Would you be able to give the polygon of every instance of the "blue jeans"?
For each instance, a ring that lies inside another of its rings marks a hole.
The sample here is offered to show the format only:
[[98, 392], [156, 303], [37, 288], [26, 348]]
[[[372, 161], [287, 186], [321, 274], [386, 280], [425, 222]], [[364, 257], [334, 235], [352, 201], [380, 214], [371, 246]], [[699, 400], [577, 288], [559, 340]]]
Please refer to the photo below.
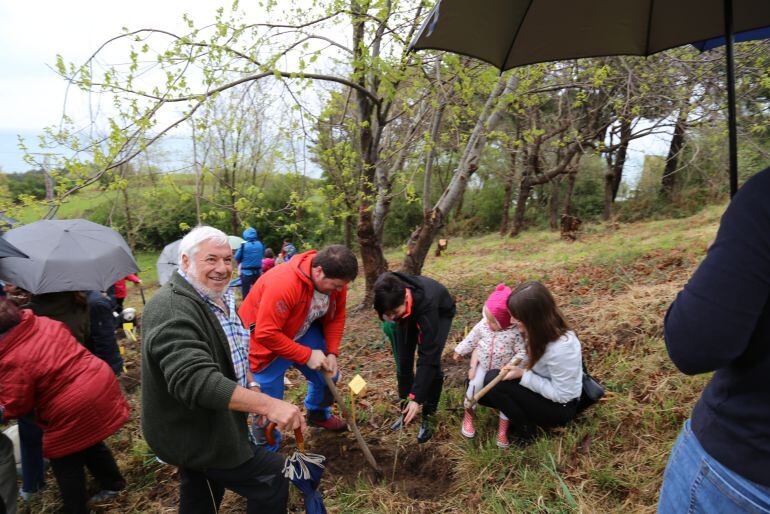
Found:
[[241, 278], [241, 282], [242, 298], [245, 300], [249, 293], [251, 288], [254, 284], [261, 276], [261, 269], [257, 270], [251, 270], [251, 274], [248, 275], [241, 273], [240, 278]]
[[705, 451], [690, 428], [690, 420], [687, 420], [672, 449], [664, 475], [658, 506], [658, 514], [705, 513], [770, 513], [770, 489], [750, 481], [723, 466]]
[[[330, 407], [333, 402], [333, 397], [327, 386], [321, 370], [313, 370], [305, 365], [301, 365], [278, 356], [277, 358], [261, 371], [253, 374], [254, 380], [260, 384], [261, 392], [274, 398], [283, 399], [284, 395], [284, 376], [286, 371], [293, 366], [299, 370], [308, 380], [308, 388], [304, 403], [309, 417], [324, 421], [330, 417]], [[297, 343], [310, 348], [326, 351], [326, 344], [322, 329], [321, 323], [317, 321], [311, 325], [306, 334], [296, 341]], [[271, 448], [268, 444], [268, 449], [276, 450], [280, 442], [280, 432], [276, 429], [276, 446]], [[339, 377], [339, 372], [334, 378], [335, 384]]]

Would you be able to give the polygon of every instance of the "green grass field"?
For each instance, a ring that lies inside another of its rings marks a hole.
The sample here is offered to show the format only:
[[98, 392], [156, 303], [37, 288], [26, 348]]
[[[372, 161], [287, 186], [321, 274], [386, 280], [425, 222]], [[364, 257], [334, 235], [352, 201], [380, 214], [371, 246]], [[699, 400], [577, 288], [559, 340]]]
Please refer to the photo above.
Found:
[[[418, 448], [415, 427], [396, 434], [387, 429], [396, 415], [395, 377], [389, 345], [385, 344], [372, 311], [351, 311], [340, 357], [344, 384], [357, 372], [368, 381], [367, 393], [356, 401], [356, 415], [363, 434], [386, 473], [382, 481], [372, 481], [351, 433], [331, 436], [311, 429], [306, 441], [310, 449], [330, 459], [322, 486], [330, 512], [346, 513], [533, 512], [654, 512], [668, 452], [708, 377], [688, 377], [678, 372], [667, 357], [662, 336], [662, 321], [666, 308], [694, 270], [714, 236], [723, 207], [716, 206], [687, 219], [587, 226], [576, 243], [561, 241], [555, 232], [532, 231], [514, 239], [489, 236], [449, 240], [449, 251], [439, 258], [430, 255], [424, 273], [445, 283], [456, 298], [458, 310], [444, 360], [447, 377], [434, 440]], [[468, 441], [459, 434], [463, 386], [467, 363], [455, 364], [447, 357], [466, 329], [479, 319], [482, 302], [499, 281], [514, 285], [526, 279], [540, 279], [551, 289], [582, 342], [587, 368], [611, 391], [608, 399], [584, 412], [570, 426], [544, 434], [531, 444], [502, 451], [495, 447], [496, 413], [479, 408], [476, 439]], [[109, 441], [129, 482], [129, 489], [101, 510], [105, 512], [173, 512], [177, 504], [177, 483], [172, 468], [156, 463], [139, 429], [139, 402], [136, 384], [129, 394], [133, 410], [131, 422]], [[153, 288], [155, 254], [138, 255], [148, 296]], [[126, 343], [128, 376], [138, 382], [138, 345]], [[39, 504], [25, 506], [28, 512], [51, 512], [58, 500], [53, 486]], [[290, 373], [293, 385], [286, 390], [288, 399], [299, 401], [305, 391], [303, 378]], [[243, 502], [228, 492], [222, 512], [245, 512]], [[363, 283], [359, 279], [351, 289], [351, 306], [361, 297]], [[402, 254], [395, 250], [388, 253], [392, 269], [399, 263]], [[136, 287], [129, 287], [129, 304], [139, 306]], [[292, 511], [302, 511], [298, 495], [292, 494]], [[284, 452], [291, 452], [294, 444], [289, 437]]]

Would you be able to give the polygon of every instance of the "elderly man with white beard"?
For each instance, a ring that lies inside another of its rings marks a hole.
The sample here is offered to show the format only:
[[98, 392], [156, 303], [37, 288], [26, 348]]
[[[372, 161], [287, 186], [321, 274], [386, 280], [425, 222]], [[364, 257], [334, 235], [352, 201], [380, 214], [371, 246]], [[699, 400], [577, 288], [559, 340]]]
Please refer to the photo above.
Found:
[[248, 334], [237, 315], [233, 296], [228, 287], [232, 271], [232, 255], [226, 234], [214, 228], [205, 226], [196, 228], [184, 237], [180, 244], [179, 271], [147, 304], [142, 321], [143, 332], [142, 357], [142, 426], [147, 443], [163, 461], [179, 467], [180, 485], [179, 513], [216, 513], [227, 488], [247, 498], [247, 513], [285, 512], [288, 495], [288, 481], [282, 474], [285, 458], [255, 446], [247, 426], [247, 413], [263, 415], [285, 430], [306, 429], [305, 420], [296, 406], [261, 393], [250, 373], [248, 363]]

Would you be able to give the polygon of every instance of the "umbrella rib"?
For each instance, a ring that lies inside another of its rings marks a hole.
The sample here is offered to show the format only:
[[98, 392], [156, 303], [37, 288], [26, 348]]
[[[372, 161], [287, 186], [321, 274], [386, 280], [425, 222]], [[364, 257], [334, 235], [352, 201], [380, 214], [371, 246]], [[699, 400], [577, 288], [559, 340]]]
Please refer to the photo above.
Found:
[[504, 56], [500, 67], [502, 75], [509, 57], [517, 38], [520, 31], [526, 19], [528, 12], [533, 4], [534, 0], [530, 0], [521, 18], [521, 21], [516, 29], [510, 44], [508, 50]]
[[650, 0], [648, 14], [647, 27], [644, 54], [645, 56], [649, 55], [650, 51], [650, 38], [652, 23], [652, 16], [654, 8], [655, 0]]

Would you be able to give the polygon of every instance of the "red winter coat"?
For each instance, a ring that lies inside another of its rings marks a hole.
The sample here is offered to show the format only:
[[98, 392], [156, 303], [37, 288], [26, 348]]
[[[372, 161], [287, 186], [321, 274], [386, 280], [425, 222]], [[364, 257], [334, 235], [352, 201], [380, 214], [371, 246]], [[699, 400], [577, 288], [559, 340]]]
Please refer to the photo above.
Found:
[[127, 293], [126, 280], [139, 284], [140, 280], [138, 276], [134, 274], [131, 274], [120, 280], [114, 284], [115, 292], [115, 297], [118, 299], [124, 299], [127, 297]]
[[[300, 364], [306, 364], [312, 352], [309, 347], [298, 344], [293, 339], [304, 323], [312, 300], [314, 288], [310, 275], [311, 262], [317, 251], [310, 251], [295, 256], [286, 264], [276, 267], [260, 277], [239, 309], [239, 314], [243, 323], [251, 331], [249, 360], [253, 372], [258, 372], [278, 356]], [[320, 320], [322, 324], [328, 353], [337, 355], [345, 324], [347, 286], [340, 291], [331, 293], [328, 311]]]
[[22, 310], [22, 321], [0, 339], [0, 405], [5, 406], [5, 418], [20, 417], [35, 409], [36, 420], [43, 430], [43, 454], [49, 458], [60, 458], [82, 450], [102, 441], [117, 431], [129, 419], [129, 407], [109, 366], [92, 354], [77, 342], [63, 323], [44, 317], [38, 317], [28, 310]]

